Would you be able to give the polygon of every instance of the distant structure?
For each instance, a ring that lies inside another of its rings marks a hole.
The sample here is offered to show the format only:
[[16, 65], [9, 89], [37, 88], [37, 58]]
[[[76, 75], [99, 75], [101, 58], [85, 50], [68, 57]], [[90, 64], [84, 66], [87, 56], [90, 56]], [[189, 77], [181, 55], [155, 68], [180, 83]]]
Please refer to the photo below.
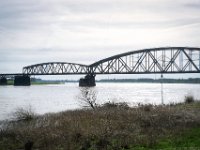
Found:
[[81, 78], [79, 82], [79, 86], [95, 86], [95, 76], [99, 74], [152, 74], [181, 73], [200, 73], [200, 48], [190, 47], [163, 47], [159, 48], [155, 48], [132, 51], [124, 53], [103, 59], [94, 63], [90, 65], [86, 65], [73, 63], [59, 62], [51, 62], [32, 65], [24, 67], [21, 74], [0, 74], [0, 85], [6, 85], [8, 76], [14, 76], [15, 85], [30, 85], [30, 76], [33, 75], [82, 75], [80, 74], [86, 75], [85, 78]]

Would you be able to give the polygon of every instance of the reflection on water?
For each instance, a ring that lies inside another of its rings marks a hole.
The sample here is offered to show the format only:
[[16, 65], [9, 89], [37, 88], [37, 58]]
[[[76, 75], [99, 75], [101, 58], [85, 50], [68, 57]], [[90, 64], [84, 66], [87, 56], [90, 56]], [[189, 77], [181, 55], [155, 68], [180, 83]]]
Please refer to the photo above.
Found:
[[[161, 104], [161, 84], [129, 83], [97, 83], [97, 86], [92, 88], [84, 88], [78, 87], [78, 83], [68, 83], [63, 85], [33, 85], [29, 87], [0, 86], [0, 120], [10, 118], [10, 114], [20, 107], [26, 108], [31, 106], [36, 113], [42, 114], [50, 112], [55, 112], [72, 109], [77, 109], [83, 107], [88, 103], [84, 103], [83, 100], [95, 100], [95, 103], [100, 104], [110, 101], [111, 102], [126, 102], [132, 105], [139, 103], [144, 103]], [[185, 95], [193, 95], [195, 99], [200, 99], [200, 84], [164, 84], [164, 102], [165, 104], [173, 102], [183, 102]]]

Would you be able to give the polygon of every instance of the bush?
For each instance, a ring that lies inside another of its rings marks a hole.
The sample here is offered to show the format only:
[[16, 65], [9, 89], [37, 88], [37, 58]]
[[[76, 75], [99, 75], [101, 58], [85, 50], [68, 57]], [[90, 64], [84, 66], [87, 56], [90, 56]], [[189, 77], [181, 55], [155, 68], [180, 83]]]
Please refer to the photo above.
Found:
[[21, 108], [17, 108], [17, 109], [14, 113], [14, 119], [18, 121], [29, 121], [35, 118], [35, 114], [30, 106], [28, 109]]
[[126, 109], [130, 107], [129, 106], [126, 102], [121, 102], [117, 103], [113, 102], [106, 102], [108, 103], [104, 103], [102, 106], [102, 107], [107, 108], [122, 108]]
[[184, 99], [185, 103], [191, 103], [195, 102], [194, 97], [190, 95], [189, 96], [185, 96], [185, 101]]
[[154, 105], [149, 104], [148, 105], [144, 105], [143, 107], [144, 111], [148, 112], [152, 110], [153, 106]]

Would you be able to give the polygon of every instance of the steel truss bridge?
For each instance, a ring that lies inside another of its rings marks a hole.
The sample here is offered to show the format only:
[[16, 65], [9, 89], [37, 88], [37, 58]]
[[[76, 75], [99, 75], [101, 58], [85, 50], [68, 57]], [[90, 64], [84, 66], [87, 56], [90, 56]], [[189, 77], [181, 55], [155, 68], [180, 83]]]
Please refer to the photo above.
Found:
[[103, 59], [94, 63], [90, 65], [78, 64], [74, 63], [56, 62], [51, 62], [38, 64], [27, 66], [23, 68], [23, 74], [28, 75], [54, 75], [87, 74], [143, 74], [162, 73], [160, 74], [169, 73], [200, 73], [200, 48], [186, 47], [163, 47], [159, 48], [156, 48], [139, 50], [130, 52], [124, 53]]
[[22, 68], [22, 73], [4, 74], [0, 74], [0, 78], [6, 77], [10, 77], [22, 75], [28, 75], [26, 76], [37, 75], [79, 75], [84, 74], [88, 75], [90, 74], [94, 75], [99, 74], [151, 74], [158, 73], [162, 74], [169, 73], [200, 73], [200, 48], [190, 47], [162, 47], [160, 48], [144, 49], [142, 50], [132, 51], [125, 53], [106, 58], [89, 65], [61, 62], [51, 62], [38, 64], [27, 66]]

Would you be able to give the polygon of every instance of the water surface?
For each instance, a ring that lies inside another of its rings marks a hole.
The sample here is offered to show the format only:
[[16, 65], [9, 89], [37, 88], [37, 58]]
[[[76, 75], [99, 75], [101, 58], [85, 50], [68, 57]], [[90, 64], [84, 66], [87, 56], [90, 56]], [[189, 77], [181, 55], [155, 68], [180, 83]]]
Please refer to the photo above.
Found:
[[[33, 85], [28, 87], [24, 86], [0, 86], [0, 120], [8, 119], [12, 117], [14, 111], [18, 108], [27, 108], [31, 107], [36, 113], [41, 114], [52, 112], [57, 112], [65, 110], [81, 108], [84, 104], [81, 102], [82, 94], [82, 88], [78, 87], [78, 83], [65, 83], [67, 84], [53, 85]], [[141, 83], [97, 83], [96, 87], [90, 89], [96, 98], [97, 103], [101, 104], [109, 101], [114, 102], [127, 102], [131, 105], [136, 105], [134, 104], [140, 103], [147, 104], [145, 103], [157, 104], [161, 104], [161, 84]], [[200, 84], [164, 84], [164, 103], [167, 104], [172, 103], [183, 102], [185, 96], [190, 95], [195, 96], [193, 97], [200, 100]]]

